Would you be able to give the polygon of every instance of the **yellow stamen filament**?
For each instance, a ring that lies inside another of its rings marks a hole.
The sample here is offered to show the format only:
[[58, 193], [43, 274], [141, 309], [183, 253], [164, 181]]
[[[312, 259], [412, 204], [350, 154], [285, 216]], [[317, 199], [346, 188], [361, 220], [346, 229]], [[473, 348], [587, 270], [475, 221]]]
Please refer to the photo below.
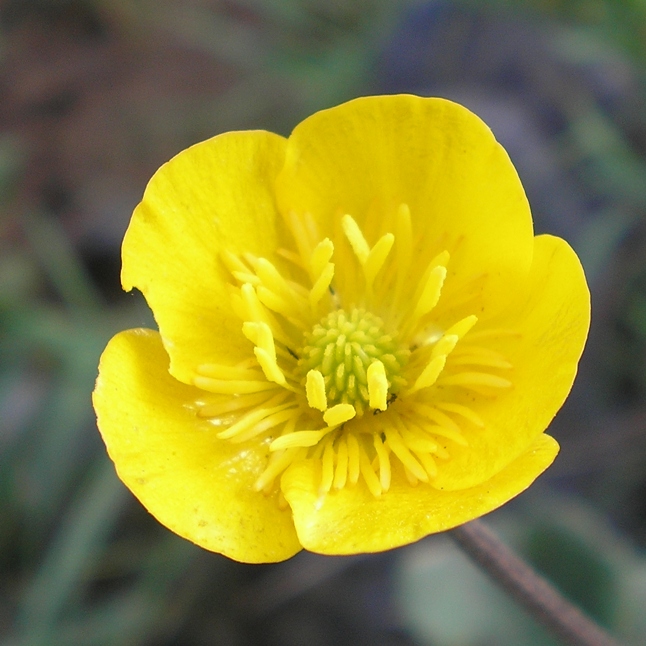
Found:
[[360, 447], [360, 471], [369, 490], [374, 497], [380, 497], [382, 492], [380, 481], [377, 476], [363, 447]]
[[297, 267], [302, 268], [303, 266], [301, 257], [296, 253], [284, 248], [280, 248], [276, 250], [276, 254], [284, 258], [293, 264]]
[[432, 350], [431, 356], [433, 359], [439, 356], [446, 356], [452, 352], [456, 345], [459, 339], [458, 335], [454, 334], [445, 334], [435, 345]]
[[439, 300], [444, 282], [446, 278], [447, 272], [446, 267], [440, 265], [436, 267], [431, 271], [425, 284], [422, 292], [413, 312], [412, 319], [416, 321], [431, 311], [435, 307]]
[[375, 433], [373, 437], [374, 446], [378, 461], [379, 469], [379, 481], [383, 491], [388, 491], [391, 483], [391, 468], [389, 454], [379, 434]]
[[329, 427], [334, 427], [344, 423], [356, 416], [356, 409], [350, 404], [341, 403], [327, 409], [323, 416], [324, 420]]
[[456, 422], [436, 408], [423, 403], [413, 402], [411, 405], [411, 409], [421, 417], [427, 419], [434, 421], [437, 424], [454, 430], [459, 432], [460, 428]]
[[360, 449], [358, 440], [354, 433], [349, 432], [346, 436], [348, 451], [348, 473], [347, 477], [350, 484], [356, 484], [360, 475]]
[[419, 481], [411, 471], [406, 467], [404, 467], [404, 469], [405, 475], [410, 485], [414, 487], [418, 485]]
[[257, 370], [232, 366], [226, 366], [222, 364], [202, 364], [197, 367], [196, 371], [202, 376], [217, 379], [233, 379], [242, 380], [249, 379], [253, 380], [262, 378], [262, 374]]
[[262, 284], [260, 278], [255, 274], [247, 272], [235, 271], [231, 271], [232, 274], [236, 279], [242, 283], [249, 283], [255, 286]]
[[332, 486], [334, 475], [334, 455], [333, 442], [329, 439], [326, 443], [321, 462], [321, 480], [319, 486], [319, 494], [327, 494]]
[[327, 408], [327, 402], [324, 377], [320, 371], [316, 370], [311, 370], [307, 373], [306, 380], [306, 395], [309, 406], [320, 411], [325, 411]]
[[273, 484], [274, 479], [288, 467], [292, 462], [301, 457], [304, 457], [306, 450], [298, 448], [289, 448], [284, 451], [272, 453], [269, 458], [266, 468], [254, 484], [254, 490], [259, 491], [266, 490], [267, 487]]
[[271, 451], [277, 451], [283, 449], [295, 447], [301, 448], [314, 446], [331, 430], [327, 428], [320, 430], [309, 430], [295, 431], [291, 433], [283, 435], [273, 440], [269, 447]]
[[237, 443], [245, 442], [284, 423], [301, 417], [297, 409], [292, 408], [290, 409], [281, 411], [269, 416], [254, 426], [234, 437], [230, 441]]
[[265, 258], [259, 258], [256, 267], [256, 272], [266, 287], [283, 298], [294, 302], [295, 306], [301, 309], [305, 307], [306, 303], [302, 295], [308, 293], [301, 285], [286, 280], [273, 264]]
[[311, 307], [313, 307], [320, 301], [324, 294], [328, 291], [334, 275], [335, 266], [334, 263], [327, 263], [320, 274], [309, 293], [309, 302]]
[[284, 385], [286, 382], [285, 376], [278, 366], [275, 355], [272, 357], [267, 351], [262, 348], [256, 347], [254, 349], [254, 353], [267, 379], [280, 385]]
[[460, 365], [467, 365], [488, 367], [502, 369], [510, 369], [514, 366], [504, 359], [500, 359], [495, 357], [486, 357], [475, 355], [465, 354], [463, 355], [452, 358], [451, 365], [455, 366]]
[[[402, 463], [405, 467], [409, 469], [416, 478], [428, 483], [428, 475], [421, 465], [411, 453], [405, 444], [397, 429], [393, 426], [389, 426], [385, 428], [386, 439], [392, 451]], [[396, 422], [399, 418], [394, 417]]]
[[228, 250], [223, 250], [221, 253], [221, 258], [224, 264], [229, 271], [233, 274], [236, 272], [245, 273], [251, 273], [249, 267], [241, 260], [239, 256], [235, 254]]
[[341, 223], [343, 230], [351, 246], [361, 265], [365, 265], [370, 253], [370, 248], [360, 228], [352, 216], [347, 214], [342, 217]]
[[208, 377], [196, 376], [193, 380], [194, 385], [199, 388], [217, 394], [238, 395], [270, 390], [276, 388], [276, 384], [267, 381], [218, 379], [213, 379]]
[[428, 453], [414, 451], [417, 458], [421, 463], [424, 469], [430, 478], [434, 478], [437, 474], [437, 466], [435, 461], [432, 456]]
[[430, 361], [416, 380], [413, 386], [407, 392], [408, 395], [416, 392], [421, 389], [429, 387], [435, 384], [439, 376], [445, 367], [446, 359], [446, 355], [441, 355], [434, 358]]
[[[243, 395], [235, 397], [227, 397], [223, 401], [211, 402], [206, 403], [200, 406], [198, 410], [199, 417], [207, 417], [216, 418], [228, 414], [266, 402], [268, 396], [266, 392], [261, 392], [250, 395]], [[283, 391], [279, 393], [281, 402], [287, 396], [287, 392]]]
[[[407, 423], [411, 425], [412, 428], [418, 428], [424, 433], [435, 437], [436, 436], [443, 437], [451, 440], [464, 447], [468, 446], [469, 444], [466, 438], [462, 435], [460, 430], [456, 430], [445, 426], [429, 424], [428, 420], [420, 417], [415, 416], [408, 418]], [[437, 453], [439, 446], [438, 447], [434, 452]]]
[[285, 417], [283, 421], [293, 416], [296, 412], [293, 407], [293, 403], [288, 403], [273, 407], [256, 409], [246, 414], [238, 421], [226, 429], [217, 434], [218, 439], [230, 439], [240, 435], [253, 428], [254, 430], [261, 426], [261, 422], [269, 418], [276, 413], [290, 409]]
[[447, 330], [446, 329], [445, 335], [456, 335], [460, 339], [464, 337], [471, 329], [475, 325], [478, 320], [477, 316], [471, 315], [460, 320], [452, 326]]
[[401, 436], [407, 446], [410, 450], [418, 452], [433, 453], [436, 451], [439, 445], [436, 441], [420, 433], [416, 433], [411, 429], [407, 428], [404, 423], [400, 425], [398, 425]]
[[483, 428], [485, 425], [484, 421], [470, 408], [466, 406], [450, 402], [436, 402], [436, 408], [457, 414], [471, 422], [479, 428]]
[[306, 327], [301, 317], [303, 313], [303, 308], [298, 306], [293, 300], [284, 297], [269, 289], [261, 284], [256, 290], [257, 296], [260, 302], [270, 310], [281, 315], [288, 321], [294, 325], [302, 329]]
[[348, 475], [348, 447], [347, 442], [344, 436], [341, 436], [338, 441], [337, 456], [337, 462], [334, 477], [333, 485], [335, 489], [340, 490], [345, 486]]
[[407, 204], [401, 203], [397, 211], [395, 228], [396, 246], [395, 244], [396, 256], [397, 276], [395, 290], [391, 307], [391, 314], [398, 311], [399, 306], [404, 286], [408, 278], [410, 265], [412, 261], [413, 251], [412, 228], [410, 210]]
[[366, 372], [369, 397], [369, 406], [374, 409], [378, 409], [384, 411], [387, 409], [387, 400], [389, 383], [387, 379], [384, 364], [378, 360], [370, 364]]
[[242, 307], [242, 317], [244, 321], [258, 323], [263, 322], [270, 326], [273, 337], [284, 344], [289, 346], [289, 337], [282, 329], [274, 317], [260, 301], [253, 285], [246, 283], [240, 287], [240, 303]]
[[309, 259], [312, 254], [312, 246], [310, 236], [306, 226], [305, 218], [290, 210], [286, 215], [287, 224], [290, 229], [295, 241], [301, 258], [304, 259]]
[[276, 351], [272, 332], [268, 324], [263, 322], [244, 322], [242, 328], [243, 334], [253, 343], [255, 344], [254, 353], [267, 379], [280, 385], [286, 384], [285, 376], [277, 364]]
[[312, 254], [310, 262], [310, 274], [313, 281], [316, 281], [330, 261], [334, 252], [334, 245], [327, 237], [317, 245]]
[[394, 237], [390, 232], [381, 237], [370, 251], [366, 260], [364, 267], [364, 272], [369, 292], [372, 289], [374, 281], [389, 254], [394, 242]]
[[501, 377], [487, 373], [477, 372], [463, 372], [451, 376], [443, 377], [441, 381], [442, 385], [469, 387], [474, 386], [484, 386], [499, 389], [504, 389], [512, 386], [512, 382]]

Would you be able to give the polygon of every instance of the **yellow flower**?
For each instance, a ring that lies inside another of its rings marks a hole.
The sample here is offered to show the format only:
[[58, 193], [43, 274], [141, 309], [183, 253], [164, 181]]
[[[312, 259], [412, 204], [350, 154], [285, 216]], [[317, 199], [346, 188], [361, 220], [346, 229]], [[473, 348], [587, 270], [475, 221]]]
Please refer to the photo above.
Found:
[[121, 479], [162, 524], [203, 547], [246, 562], [280, 561], [303, 548], [326, 555], [382, 551], [458, 525], [495, 509], [525, 489], [553, 461], [559, 445], [543, 432], [570, 391], [589, 325], [589, 296], [581, 265], [571, 248], [558, 237], [533, 235], [530, 211], [521, 183], [507, 155], [484, 124], [465, 108], [445, 100], [402, 95], [358, 99], [307, 118], [288, 139], [263, 131], [227, 133], [191, 147], [158, 169], [135, 211], [123, 244], [122, 286], [141, 289], [155, 315], [160, 331], [128, 330], [113, 337], [102, 356], [94, 398], [99, 427]]

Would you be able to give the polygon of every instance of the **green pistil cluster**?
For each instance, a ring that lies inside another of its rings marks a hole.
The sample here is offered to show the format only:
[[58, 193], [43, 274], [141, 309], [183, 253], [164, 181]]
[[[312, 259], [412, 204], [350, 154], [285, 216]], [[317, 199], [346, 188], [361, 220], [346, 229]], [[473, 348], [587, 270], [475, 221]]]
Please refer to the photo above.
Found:
[[342, 309], [331, 312], [320, 321], [305, 338], [305, 343], [300, 354], [299, 367], [303, 377], [311, 370], [317, 370], [323, 375], [328, 405], [333, 406], [341, 403], [354, 405], [358, 413], [369, 405], [368, 368], [375, 360], [383, 363], [391, 397], [406, 383], [401, 374], [411, 352], [393, 336], [385, 331], [383, 322], [380, 318], [361, 308], [353, 308], [349, 314]]

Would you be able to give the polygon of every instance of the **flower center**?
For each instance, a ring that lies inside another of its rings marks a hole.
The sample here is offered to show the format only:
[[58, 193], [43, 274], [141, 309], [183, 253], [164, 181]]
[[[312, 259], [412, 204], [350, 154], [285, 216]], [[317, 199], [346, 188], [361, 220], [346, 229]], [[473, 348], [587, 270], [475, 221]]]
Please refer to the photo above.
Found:
[[468, 437], [486, 425], [477, 412], [479, 398], [490, 399], [513, 385], [503, 374], [513, 368], [502, 354], [488, 346], [500, 338], [517, 335], [513, 330], [492, 329], [470, 332], [479, 319], [469, 311], [478, 311], [481, 277], [461, 281], [460, 294], [444, 294], [450, 256], [448, 249], [424, 261], [411, 285], [415, 238], [408, 206], [402, 203], [391, 221], [394, 233], [384, 232], [371, 247], [358, 223], [349, 214], [341, 215], [335, 224], [335, 240], [320, 237], [311, 215], [287, 214], [287, 222], [295, 242], [295, 249], [278, 248], [274, 261], [248, 253], [222, 252], [222, 260], [239, 286], [231, 291], [231, 306], [242, 319], [242, 333], [252, 344], [253, 354], [236, 365], [206, 364], [197, 367], [194, 384], [208, 395], [199, 404], [199, 415], [213, 421], [217, 439], [238, 443], [253, 441], [270, 454], [253, 487], [282, 501], [279, 479], [289, 466], [305, 459], [320, 464], [320, 495], [362, 482], [375, 497], [389, 490], [394, 469], [412, 485], [434, 480], [441, 462], [449, 459], [455, 447], [469, 447]]
[[339, 404], [352, 405], [359, 417], [368, 407], [385, 411], [389, 401], [406, 382], [401, 373], [407, 362], [410, 352], [394, 335], [387, 333], [380, 318], [362, 308], [353, 308], [349, 313], [342, 309], [331, 311], [305, 335], [305, 344], [300, 353], [299, 368], [305, 379], [308, 402], [311, 407], [321, 410]]

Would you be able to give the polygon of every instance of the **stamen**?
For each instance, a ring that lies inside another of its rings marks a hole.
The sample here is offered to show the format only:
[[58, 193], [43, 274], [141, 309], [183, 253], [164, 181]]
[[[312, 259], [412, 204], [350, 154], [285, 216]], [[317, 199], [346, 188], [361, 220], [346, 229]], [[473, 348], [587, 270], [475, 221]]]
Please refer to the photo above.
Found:
[[242, 307], [241, 317], [244, 321], [253, 322], [263, 322], [269, 325], [273, 337], [285, 345], [290, 346], [290, 341], [288, 336], [282, 329], [272, 314], [265, 307], [259, 299], [255, 289], [252, 284], [246, 283], [240, 287], [240, 303]]
[[255, 344], [254, 353], [267, 379], [280, 385], [284, 385], [286, 382], [285, 376], [277, 364], [276, 351], [273, 335], [269, 325], [263, 322], [244, 322], [242, 328], [243, 334], [253, 343]]
[[323, 416], [324, 420], [329, 427], [336, 427], [352, 419], [356, 414], [355, 408], [350, 404], [341, 403], [327, 409]]
[[281, 315], [292, 324], [301, 329], [307, 328], [301, 317], [303, 313], [303, 307], [299, 308], [297, 302], [292, 299], [287, 299], [264, 286], [265, 285], [259, 285], [256, 290], [259, 301], [269, 309], [276, 313]]
[[369, 490], [374, 497], [381, 497], [382, 489], [380, 481], [377, 477], [368, 457], [363, 447], [360, 447], [360, 470], [363, 477]]
[[441, 292], [447, 273], [446, 267], [440, 265], [433, 268], [426, 281], [422, 292], [413, 312], [413, 318], [418, 320], [423, 316], [431, 311], [436, 305], [440, 298]]
[[290, 417], [296, 412], [293, 408], [293, 403], [289, 402], [288, 403], [273, 407], [256, 409], [246, 414], [237, 422], [232, 425], [228, 428], [218, 433], [216, 437], [219, 439], [230, 439], [243, 433], [253, 427], [256, 429], [260, 422], [265, 419], [278, 412], [285, 411], [285, 409], [290, 409], [286, 419]]
[[432, 456], [428, 453], [415, 451], [415, 454], [418, 460], [420, 461], [426, 472], [431, 479], [436, 477], [438, 470], [435, 461]]
[[309, 302], [311, 307], [313, 307], [320, 301], [324, 294], [328, 291], [334, 275], [335, 267], [334, 263], [327, 263], [320, 274], [309, 293]]
[[338, 441], [337, 454], [337, 463], [335, 471], [333, 485], [335, 489], [340, 490], [345, 486], [348, 474], [348, 446], [345, 438], [342, 434]]
[[[410, 470], [413, 475], [418, 479], [428, 483], [428, 475], [421, 465], [409, 451], [399, 433], [394, 426], [386, 426], [385, 432], [388, 443], [393, 452], [406, 468]], [[398, 417], [394, 417], [395, 424], [400, 421]]]
[[320, 371], [316, 370], [311, 370], [307, 373], [306, 380], [306, 395], [309, 406], [318, 410], [323, 411], [327, 410], [327, 402], [324, 377]]
[[378, 360], [369, 365], [367, 371], [367, 383], [369, 395], [369, 406], [374, 409], [378, 409], [384, 411], [387, 409], [387, 400], [389, 383], [387, 379], [384, 364]]
[[319, 486], [319, 494], [327, 494], [331, 488], [334, 476], [334, 452], [332, 440], [328, 440], [326, 443], [321, 462], [321, 480]]
[[514, 366], [504, 359], [493, 357], [487, 357], [470, 354], [466, 354], [466, 349], [465, 354], [452, 358], [451, 365], [455, 366], [460, 365], [468, 365], [488, 367], [502, 369], [510, 369]]
[[372, 289], [374, 281], [389, 254], [394, 242], [394, 237], [390, 232], [381, 237], [370, 251], [364, 266], [364, 272], [369, 292]]
[[389, 490], [391, 482], [391, 468], [389, 455], [380, 435], [381, 434], [375, 433], [373, 437], [374, 446], [378, 461], [379, 469], [379, 479], [381, 487], [384, 492]]
[[441, 426], [449, 428], [459, 432], [460, 428], [456, 422], [433, 406], [417, 402], [412, 402], [411, 409], [421, 417], [427, 419], [429, 419]]
[[450, 402], [438, 402], [434, 405], [439, 409], [454, 413], [461, 416], [471, 422], [479, 428], [483, 428], [485, 425], [484, 421], [470, 408], [466, 406]]
[[277, 451], [283, 449], [295, 447], [304, 448], [314, 446], [332, 429], [326, 428], [321, 430], [309, 430], [295, 431], [288, 434], [282, 435], [271, 442], [269, 447], [271, 451]]
[[323, 271], [329, 262], [334, 252], [334, 244], [327, 238], [318, 243], [312, 254], [310, 262], [310, 274], [313, 281], [316, 281]]
[[[465, 437], [461, 433], [461, 431], [439, 425], [428, 424], [428, 420], [416, 416], [413, 418], [408, 418], [408, 423], [412, 425], [413, 428], [417, 428], [424, 433], [434, 437], [437, 436], [446, 438], [451, 440], [462, 446], [467, 447], [469, 444]], [[437, 453], [439, 449], [439, 445], [433, 452]]]
[[[205, 404], [199, 408], [197, 413], [199, 417], [216, 418], [242, 409], [251, 407], [266, 402], [268, 396], [266, 392], [261, 392], [250, 395], [244, 395], [232, 398], [228, 397], [223, 401], [214, 402]], [[287, 394], [284, 390], [281, 394], [283, 399]]]
[[446, 356], [452, 352], [456, 345], [459, 339], [458, 335], [454, 334], [445, 334], [435, 345], [432, 350], [431, 357], [435, 358], [439, 356]]
[[370, 253], [370, 248], [360, 228], [352, 216], [347, 214], [342, 217], [342, 224], [343, 230], [351, 246], [361, 265], [364, 266]]
[[408, 390], [406, 394], [409, 395], [414, 393], [421, 389], [429, 387], [435, 384], [439, 376], [445, 367], [446, 359], [446, 355], [441, 355], [434, 358], [430, 361], [416, 380], [413, 386]]
[[413, 298], [414, 307], [412, 312], [407, 318], [403, 326], [402, 334], [406, 337], [414, 336], [415, 331], [420, 320], [436, 306], [439, 300], [447, 273], [446, 266], [450, 258], [448, 251], [443, 251], [434, 258], [429, 264], [423, 276], [420, 281], [420, 285], [417, 290]]
[[347, 433], [346, 437], [348, 450], [348, 480], [351, 484], [355, 485], [358, 481], [360, 473], [360, 446], [357, 437], [352, 433]]
[[226, 249], [221, 252], [221, 259], [226, 267], [232, 274], [235, 272], [246, 273], [250, 273], [249, 267], [242, 261], [238, 255]]
[[[463, 338], [466, 334], [478, 321], [478, 317], [474, 315], [470, 315], [462, 319], [446, 330], [445, 335], [456, 335], [459, 339]], [[472, 334], [470, 338], [472, 338]]]
[[308, 231], [305, 225], [305, 218], [301, 217], [293, 211], [289, 211], [286, 215], [287, 224], [293, 236], [300, 255], [306, 265], [311, 257], [312, 251], [311, 239]]
[[261, 374], [258, 370], [242, 368], [235, 366], [226, 366], [222, 364], [214, 364], [202, 364], [197, 367], [196, 371], [203, 376], [218, 379], [238, 379], [238, 380], [263, 378]]
[[305, 456], [306, 450], [299, 448], [290, 448], [282, 452], [277, 452], [270, 455], [266, 468], [253, 485], [256, 491], [265, 490], [272, 485], [275, 478], [283, 472], [292, 462]]
[[230, 439], [234, 443], [240, 443], [245, 442], [285, 422], [292, 420], [297, 420], [300, 416], [300, 412], [295, 407], [272, 414], [263, 420], [250, 428], [246, 432], [242, 432]]
[[467, 388], [474, 386], [485, 386], [498, 389], [504, 389], [512, 387], [512, 382], [501, 377], [487, 373], [477, 372], [463, 372], [451, 376], [443, 377], [441, 381], [442, 385], [455, 386], [461, 386]]
[[401, 436], [406, 446], [411, 450], [416, 452], [433, 453], [437, 450], [438, 446], [437, 441], [431, 439], [425, 434], [421, 433], [417, 433], [412, 429], [405, 426], [405, 424], [398, 425]]
[[193, 378], [193, 383], [196, 387], [216, 394], [239, 395], [253, 393], [270, 390], [276, 388], [276, 384], [272, 382], [264, 380], [260, 381], [245, 380], [215, 379], [199, 376]]
[[299, 268], [303, 268], [301, 257], [297, 254], [287, 249], [283, 248], [278, 248], [276, 251], [277, 255], [281, 256]]

